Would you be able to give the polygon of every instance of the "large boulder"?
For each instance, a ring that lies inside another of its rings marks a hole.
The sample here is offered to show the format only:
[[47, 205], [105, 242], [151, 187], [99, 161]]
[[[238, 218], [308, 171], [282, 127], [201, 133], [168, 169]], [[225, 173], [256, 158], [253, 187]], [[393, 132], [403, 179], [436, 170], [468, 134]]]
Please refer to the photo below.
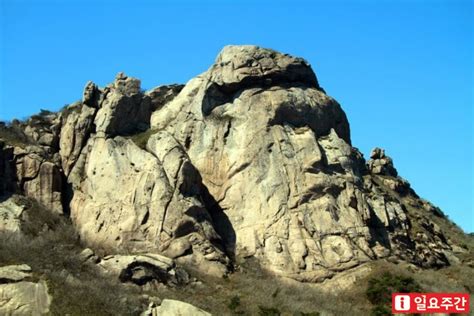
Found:
[[49, 313], [49, 308], [52, 299], [48, 292], [47, 284], [43, 280], [37, 283], [22, 281], [22, 282], [7, 284], [0, 284], [0, 314], [5, 315], [17, 316], [30, 315], [36, 316], [37, 315], [44, 315]]
[[141, 92], [139, 80], [125, 75], [119, 72], [113, 84], [102, 91], [103, 95], [103, 101], [99, 104], [100, 108], [97, 113], [94, 122], [98, 134], [103, 137], [110, 137], [129, 134], [139, 131], [146, 130], [149, 126], [149, 120], [151, 112], [151, 101], [150, 97], [146, 96]]
[[11, 197], [0, 202], [0, 238], [2, 242], [9, 239], [17, 239], [22, 236], [21, 229], [21, 225], [22, 215], [25, 208], [24, 206], [17, 203], [14, 197]]
[[211, 314], [205, 311], [190, 304], [176, 300], [166, 299], [161, 302], [160, 306], [155, 307], [151, 305], [146, 311], [141, 314], [143, 316], [160, 316], [158, 315], [176, 316], [190, 315], [197, 316], [211, 316]]
[[397, 177], [398, 173], [393, 164], [392, 159], [385, 154], [385, 150], [377, 147], [372, 150], [370, 155], [370, 159], [367, 163], [368, 168], [372, 174], [383, 175]]
[[211, 216], [201, 201], [202, 186], [200, 176], [179, 144], [168, 133], [158, 133], [151, 136], [148, 143], [149, 151], [142, 150], [130, 140], [120, 137], [106, 139], [99, 137], [89, 139], [85, 161], [80, 172], [84, 175], [76, 177], [78, 182], [73, 184], [75, 190], [71, 205], [71, 217], [82, 238], [92, 246], [110, 249], [120, 249], [132, 252], [150, 252], [165, 253], [169, 256], [194, 263], [207, 272], [225, 274], [227, 259], [222, 250], [220, 238], [214, 229]]
[[25, 264], [20, 264], [22, 265], [13, 265], [0, 267], [0, 283], [5, 283], [18, 282], [23, 280], [28, 277], [31, 277], [31, 267]]
[[184, 285], [188, 283], [189, 277], [186, 271], [176, 266], [175, 262], [171, 259], [157, 254], [143, 254], [141, 255], [111, 255], [104, 258], [99, 264], [106, 272], [116, 277], [122, 282], [131, 282], [139, 285], [143, 285], [149, 282], [155, 281], [161, 283], [174, 286], [177, 285]]
[[56, 113], [45, 110], [41, 110], [41, 112], [37, 114], [33, 115], [24, 122], [23, 127], [23, 131], [25, 135], [26, 135], [30, 142], [35, 143], [39, 145], [44, 147], [48, 152], [53, 152], [57, 151], [58, 147], [59, 133], [60, 132], [61, 120], [58, 114]]
[[63, 200], [67, 201], [71, 218], [83, 240], [92, 247], [105, 249], [109, 251], [151, 252], [162, 253], [181, 262], [195, 265], [206, 272], [222, 275], [227, 271], [228, 259], [224, 252], [221, 239], [214, 229], [211, 216], [202, 201], [205, 191], [199, 174], [191, 164], [184, 149], [168, 133], [148, 132], [148, 149], [138, 147], [128, 136], [148, 128], [152, 109], [160, 108], [175, 97], [182, 87], [178, 85], [162, 86], [143, 93], [138, 80], [119, 73], [113, 83], [102, 89], [91, 82], [87, 83], [83, 93], [83, 100], [62, 110], [62, 124], [59, 153], [62, 167], [70, 192], [64, 192]]

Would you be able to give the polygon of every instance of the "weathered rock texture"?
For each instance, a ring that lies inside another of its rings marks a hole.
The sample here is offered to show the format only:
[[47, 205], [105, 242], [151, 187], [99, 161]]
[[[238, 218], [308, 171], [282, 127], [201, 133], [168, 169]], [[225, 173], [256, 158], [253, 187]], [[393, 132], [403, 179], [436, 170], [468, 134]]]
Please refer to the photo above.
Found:
[[[302, 59], [254, 46], [226, 46], [208, 71], [191, 80], [184, 86], [162, 86], [143, 93], [139, 80], [120, 73], [111, 85], [101, 89], [90, 81], [85, 87], [82, 101], [72, 104], [57, 114], [47, 113], [24, 124], [24, 139], [31, 143], [13, 152], [18, 187], [25, 194], [36, 199], [46, 206], [70, 216], [82, 239], [93, 247], [116, 251], [163, 254], [182, 263], [192, 264], [209, 273], [224, 274], [230, 262], [239, 257], [255, 256], [270, 271], [302, 281], [317, 282], [371, 260], [390, 257], [394, 260], [405, 260], [427, 267], [448, 265], [445, 254], [451, 250], [449, 240], [423, 216], [412, 218], [404, 197], [410, 197], [418, 208], [435, 209], [418, 198], [407, 182], [399, 177], [391, 159], [380, 149], [375, 149], [367, 163], [359, 151], [351, 146], [349, 122], [339, 104], [324, 92], [309, 64]], [[5, 165], [0, 158], [0, 170]]]
[[71, 217], [76, 224], [82, 237], [97, 247], [120, 248], [133, 252], [141, 251], [167, 253], [173, 258], [190, 254], [205, 268], [205, 257], [226, 264], [226, 259], [223, 253], [216, 245], [220, 245], [220, 238], [214, 229], [211, 218], [199, 198], [201, 187], [200, 177], [191, 164], [185, 153], [179, 147], [175, 147], [171, 139], [154, 135], [150, 147], [150, 152], [142, 150], [130, 140], [118, 137], [114, 139], [92, 138], [88, 145], [89, 152], [84, 167], [83, 181], [78, 185], [71, 203]]
[[23, 280], [26, 278], [31, 276], [31, 267], [25, 264], [21, 264], [23, 265], [12, 265], [8, 266], [0, 267], [0, 283], [5, 283], [18, 282]]
[[48, 314], [51, 300], [46, 283], [43, 281], [36, 283], [24, 280], [31, 277], [31, 268], [26, 264], [21, 265], [0, 267], [0, 315], [34, 315], [32, 316]]
[[[410, 224], [401, 203], [373, 194], [365, 176], [369, 173], [359, 152], [351, 147], [349, 127], [346, 117], [338, 103], [323, 92], [308, 64], [303, 60], [251, 46], [235, 47], [231, 46], [223, 49], [216, 62], [207, 72], [189, 82], [178, 97], [153, 114], [151, 121], [153, 129], [165, 130], [186, 147], [188, 156], [199, 171], [210, 193], [217, 202], [215, 208], [222, 209], [231, 222], [233, 230], [220, 231], [230, 252], [243, 256], [258, 256], [262, 261], [264, 266], [276, 272], [305, 281], [317, 281], [329, 277], [337, 271], [348, 269], [363, 262], [396, 254], [415, 260], [416, 254], [408, 236]], [[389, 168], [391, 161], [382, 154], [377, 158], [388, 160], [386, 164], [377, 162], [388, 175], [393, 175], [394, 168]]]
[[146, 311], [141, 314], [143, 316], [157, 316], [161, 315], [176, 316], [186, 315], [205, 316], [211, 316], [211, 314], [205, 311], [190, 304], [180, 301], [168, 299], [165, 299], [158, 307], [150, 306]]

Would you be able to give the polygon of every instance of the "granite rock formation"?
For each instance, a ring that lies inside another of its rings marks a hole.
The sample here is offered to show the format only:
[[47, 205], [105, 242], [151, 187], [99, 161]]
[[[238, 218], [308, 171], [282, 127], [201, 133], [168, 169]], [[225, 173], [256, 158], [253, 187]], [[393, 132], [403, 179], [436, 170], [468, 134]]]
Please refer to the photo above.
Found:
[[0, 267], [0, 313], [3, 315], [10, 315], [14, 316], [19, 315], [42, 315], [48, 313], [51, 302], [51, 297], [48, 292], [48, 288], [46, 282], [40, 281], [36, 283], [27, 280], [31, 275], [31, 268], [27, 265], [17, 265]]
[[[15, 190], [38, 201], [55, 212], [70, 217], [82, 240], [92, 248], [103, 249], [112, 254], [118, 252], [160, 254], [215, 275], [225, 275], [239, 258], [255, 257], [268, 271], [304, 282], [319, 282], [369, 261], [384, 258], [407, 261], [423, 267], [440, 267], [448, 264], [452, 245], [448, 238], [424, 216], [410, 213], [410, 207], [442, 215], [435, 207], [419, 198], [407, 182], [399, 177], [392, 161], [382, 149], [374, 149], [368, 162], [351, 143], [349, 122], [340, 105], [323, 90], [310, 66], [305, 60], [254, 46], [226, 46], [209, 69], [183, 86], [173, 85], [142, 91], [139, 80], [120, 73], [111, 85], [101, 88], [89, 81], [85, 87], [82, 100], [68, 106], [58, 113], [47, 112], [2, 128], [8, 135], [15, 134], [20, 141], [0, 143], [1, 194]], [[406, 202], [407, 198], [414, 203], [410, 206]], [[16, 227], [13, 222], [4, 227]]]

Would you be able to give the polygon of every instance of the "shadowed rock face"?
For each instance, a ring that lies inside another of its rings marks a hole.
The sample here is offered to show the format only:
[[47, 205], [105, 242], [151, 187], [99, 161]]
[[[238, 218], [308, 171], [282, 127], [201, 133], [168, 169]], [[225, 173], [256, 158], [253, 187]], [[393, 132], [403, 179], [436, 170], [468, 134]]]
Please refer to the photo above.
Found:
[[2, 141], [0, 141], [0, 174], [2, 175], [2, 179], [0, 181], [0, 198], [4, 196], [10, 192], [15, 191], [16, 187], [15, 180], [15, 170], [12, 162], [13, 158], [13, 148], [8, 146]]
[[[52, 207], [60, 200], [83, 239], [92, 246], [135, 253], [158, 253], [198, 267], [208, 273], [224, 274], [230, 261], [238, 257], [256, 257], [267, 270], [302, 281], [317, 282], [370, 260], [389, 257], [406, 260], [428, 267], [448, 264], [444, 253], [451, 248], [442, 232], [427, 223], [418, 226], [416, 235], [402, 198], [408, 196], [419, 199], [406, 181], [398, 177], [392, 161], [382, 150], [376, 149], [367, 165], [360, 151], [351, 146], [349, 123], [339, 104], [325, 93], [308, 63], [302, 59], [254, 46], [226, 46], [209, 69], [183, 86], [164, 86], [142, 93], [139, 80], [119, 74], [113, 84], [101, 89], [91, 82], [86, 85], [82, 100], [50, 118], [55, 128], [44, 129], [58, 139], [59, 148], [52, 145], [39, 154], [32, 150], [19, 151], [15, 158], [19, 183], [25, 193]], [[145, 145], [137, 146], [132, 139], [141, 138]]]

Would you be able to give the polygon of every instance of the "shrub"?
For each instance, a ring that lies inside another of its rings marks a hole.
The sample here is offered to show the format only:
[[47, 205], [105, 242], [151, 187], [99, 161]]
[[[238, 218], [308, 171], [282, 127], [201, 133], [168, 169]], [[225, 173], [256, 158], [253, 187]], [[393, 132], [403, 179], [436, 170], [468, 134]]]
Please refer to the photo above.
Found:
[[259, 316], [280, 316], [281, 314], [281, 312], [276, 308], [272, 307], [268, 308], [268, 307], [259, 306]]
[[28, 144], [29, 144], [29, 142], [26, 136], [23, 132], [19, 123], [13, 124], [14, 123], [10, 124], [2, 125], [0, 127], [0, 140], [4, 141], [8, 144], [13, 146], [24, 147]]
[[413, 278], [400, 275], [395, 275], [389, 272], [385, 272], [379, 277], [374, 277], [369, 280], [366, 295], [368, 299], [372, 304], [374, 306], [372, 310], [372, 315], [391, 315], [391, 297], [392, 293], [403, 292], [403, 293], [416, 292], [420, 292], [423, 290]]
[[229, 305], [228, 303], [228, 308], [233, 311], [234, 311], [239, 307], [241, 302], [240, 301], [240, 297], [238, 296], [233, 296], [231, 299]]

